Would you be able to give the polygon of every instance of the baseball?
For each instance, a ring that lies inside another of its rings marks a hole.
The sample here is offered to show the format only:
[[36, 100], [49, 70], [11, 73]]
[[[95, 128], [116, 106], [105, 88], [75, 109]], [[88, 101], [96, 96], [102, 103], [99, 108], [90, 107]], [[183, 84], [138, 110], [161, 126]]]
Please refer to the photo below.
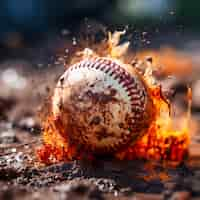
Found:
[[61, 127], [64, 131], [63, 137], [67, 138], [70, 144], [76, 145], [79, 149], [92, 152], [98, 154], [112, 153], [122, 149], [131, 143], [135, 142], [139, 137], [144, 135], [147, 130], [154, 119], [154, 106], [147, 86], [141, 75], [136, 72], [131, 66], [121, 63], [117, 60], [109, 58], [99, 57], [94, 57], [92, 58], [87, 58], [69, 67], [60, 78], [55, 89], [52, 101], [52, 111], [55, 119], [59, 121]]

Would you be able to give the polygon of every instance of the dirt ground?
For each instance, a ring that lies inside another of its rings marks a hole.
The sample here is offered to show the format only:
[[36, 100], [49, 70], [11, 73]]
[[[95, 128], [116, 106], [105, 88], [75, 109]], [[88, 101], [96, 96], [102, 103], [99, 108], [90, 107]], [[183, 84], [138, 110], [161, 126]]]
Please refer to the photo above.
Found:
[[200, 92], [200, 82], [197, 80], [200, 73], [200, 53], [195, 49], [199, 47], [191, 42], [185, 44], [185, 48], [177, 51], [186, 53], [193, 61], [192, 75], [185, 77], [167, 80], [163, 78], [160, 80], [163, 84], [168, 85], [174, 89], [175, 94], [171, 99], [178, 111], [186, 109], [186, 104], [185, 93], [188, 83], [193, 88], [193, 94], [192, 119], [197, 122], [195, 125], [195, 133], [190, 133], [192, 134], [189, 160], [182, 162], [176, 168], [167, 166], [157, 162], [139, 161], [118, 161], [107, 158], [101, 158], [95, 162], [81, 161], [76, 161], [64, 163], [60, 163], [46, 166], [38, 162], [35, 152], [37, 148], [41, 145], [41, 124], [40, 117], [41, 109], [44, 103], [48, 98], [49, 92], [54, 86], [59, 76], [64, 70], [63, 63], [63, 59], [67, 59], [67, 55], [68, 51], [65, 50], [65, 39], [57, 39], [59, 38], [41, 44], [41, 48], [35, 47], [31, 49], [24, 49], [19, 55], [5, 58], [0, 62], [0, 168], [0, 199], [4, 200], [35, 199], [47, 199], [51, 200], [58, 199], [64, 200], [71, 199], [89, 199], [93, 200], [114, 199], [130, 200], [135, 199], [141, 200], [148, 199], [181, 199], [200, 199], [200, 139], [198, 122], [199, 120], [200, 102], [199, 98]]

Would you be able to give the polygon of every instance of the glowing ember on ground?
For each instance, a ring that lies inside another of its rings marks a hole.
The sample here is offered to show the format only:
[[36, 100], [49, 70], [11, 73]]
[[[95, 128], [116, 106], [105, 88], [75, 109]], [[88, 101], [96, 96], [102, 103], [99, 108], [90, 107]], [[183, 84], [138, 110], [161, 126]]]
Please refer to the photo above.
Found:
[[[156, 85], [152, 76], [152, 70], [148, 65], [143, 76], [148, 85], [152, 99], [156, 109], [156, 120], [151, 125], [146, 134], [142, 137], [125, 149], [112, 155], [116, 158], [122, 160], [128, 159], [129, 160], [137, 159], [158, 160], [163, 160], [176, 161], [180, 162], [184, 160], [188, 153], [189, 139], [189, 121], [190, 117], [191, 95], [191, 89], [188, 90], [188, 100], [189, 104], [188, 108], [188, 112], [184, 119], [175, 121], [176, 123], [183, 124], [182, 128], [179, 130], [174, 130], [173, 125], [174, 119], [170, 115], [170, 107], [169, 103], [163, 96], [160, 86]], [[53, 115], [50, 114], [44, 122], [44, 131], [43, 135], [44, 145], [37, 152], [40, 160], [45, 163], [52, 163], [60, 161], [64, 161], [84, 158], [93, 159], [93, 155], [88, 152], [82, 152], [75, 146], [70, 146], [66, 138], [62, 136], [63, 135], [59, 122], [54, 119]], [[99, 48], [95, 48], [97, 55], [117, 58], [124, 62], [128, 60], [125, 54], [128, 48], [128, 42], [121, 46], [117, 46], [120, 35], [118, 32], [106, 42], [102, 43]], [[85, 56], [91, 56], [94, 54], [91, 49], [87, 49], [82, 53], [78, 53], [79, 56], [74, 58], [73, 62], [77, 61], [77, 59], [81, 59]]]

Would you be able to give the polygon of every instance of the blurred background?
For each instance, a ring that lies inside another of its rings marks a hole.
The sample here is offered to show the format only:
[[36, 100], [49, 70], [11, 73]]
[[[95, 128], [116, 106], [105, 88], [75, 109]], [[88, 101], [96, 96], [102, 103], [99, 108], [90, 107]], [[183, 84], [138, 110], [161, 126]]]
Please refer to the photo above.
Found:
[[2, 46], [7, 47], [19, 47], [25, 43], [30, 43], [34, 44], [42, 39], [51, 34], [61, 30], [63, 28], [68, 28], [72, 31], [82, 23], [85, 18], [93, 19], [105, 25], [115, 28], [121, 26], [123, 27], [128, 26], [135, 29], [140, 28], [153, 33], [158, 32], [161, 30], [170, 31], [182, 31], [182, 29], [195, 32], [199, 31], [200, 27], [199, 23], [200, 15], [199, 11], [200, 7], [200, 3], [196, 1], [192, 3], [186, 0], [107, 0], [75, 0], [71, 1], [63, 0], [56, 1], [42, 0], [16, 0], [0, 0], [0, 41]]

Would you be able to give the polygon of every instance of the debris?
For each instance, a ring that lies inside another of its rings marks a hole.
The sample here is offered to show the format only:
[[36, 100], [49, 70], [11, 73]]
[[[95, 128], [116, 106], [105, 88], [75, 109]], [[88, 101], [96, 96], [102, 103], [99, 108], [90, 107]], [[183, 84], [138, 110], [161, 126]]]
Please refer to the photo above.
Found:
[[0, 133], [0, 144], [8, 144], [12, 143], [17, 142], [17, 138], [15, 133], [13, 129], [8, 129], [8, 130], [1, 132]]

